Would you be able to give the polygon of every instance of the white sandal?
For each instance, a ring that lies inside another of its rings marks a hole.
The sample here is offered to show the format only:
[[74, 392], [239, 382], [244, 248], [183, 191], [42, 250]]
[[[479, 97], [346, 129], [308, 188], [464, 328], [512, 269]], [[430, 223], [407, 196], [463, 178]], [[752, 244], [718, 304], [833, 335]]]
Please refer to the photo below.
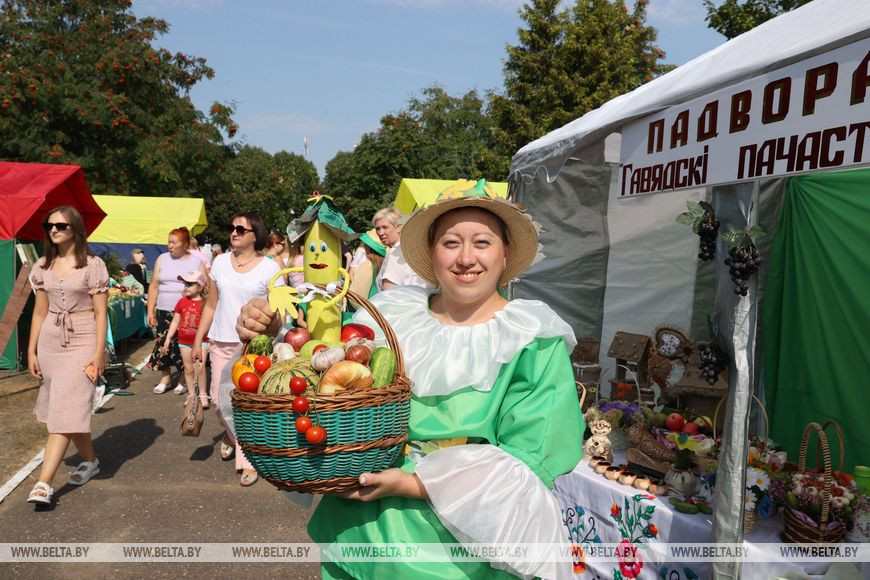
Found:
[[170, 385], [162, 383], [159, 383], [154, 387], [153, 392], [155, 394], [163, 394], [166, 392]]
[[95, 458], [93, 462], [82, 461], [76, 469], [68, 474], [70, 475], [69, 484], [78, 486], [87, 483], [89, 480], [100, 472], [99, 467], [99, 459]]
[[50, 504], [54, 491], [52, 487], [48, 484], [43, 482], [39, 482], [34, 485], [26, 501], [29, 503], [33, 503], [37, 504], [46, 505]]

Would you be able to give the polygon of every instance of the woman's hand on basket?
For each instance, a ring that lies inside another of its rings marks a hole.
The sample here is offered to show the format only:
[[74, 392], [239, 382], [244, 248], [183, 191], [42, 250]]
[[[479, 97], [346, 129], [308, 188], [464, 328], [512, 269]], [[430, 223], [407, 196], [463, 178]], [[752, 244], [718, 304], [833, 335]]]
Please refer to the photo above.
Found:
[[365, 473], [359, 476], [360, 488], [338, 494], [341, 497], [366, 502], [389, 496], [397, 496], [421, 499], [427, 499], [428, 495], [420, 479], [414, 474], [409, 473], [397, 468], [391, 468], [379, 473]]
[[243, 306], [237, 319], [236, 328], [238, 334], [241, 340], [245, 342], [249, 341], [258, 334], [266, 334], [274, 337], [280, 329], [281, 325], [280, 317], [276, 315], [269, 307], [268, 301], [264, 299], [253, 299]]

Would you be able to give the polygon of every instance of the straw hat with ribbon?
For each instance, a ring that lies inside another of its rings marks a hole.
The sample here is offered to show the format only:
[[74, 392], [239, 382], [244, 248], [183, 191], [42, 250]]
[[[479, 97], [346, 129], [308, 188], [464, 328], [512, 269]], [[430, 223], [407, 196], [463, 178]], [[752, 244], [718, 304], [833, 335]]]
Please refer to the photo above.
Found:
[[411, 214], [404, 223], [401, 230], [401, 246], [404, 258], [416, 273], [432, 284], [438, 283], [433, 270], [429, 242], [429, 232], [436, 220], [445, 213], [460, 208], [477, 208], [491, 212], [504, 222], [507, 232], [506, 268], [499, 280], [499, 285], [504, 286], [533, 264], [543, 258], [538, 241], [539, 224], [535, 223], [530, 216], [514, 204], [498, 196], [484, 179], [478, 181], [460, 180], [439, 194], [434, 203]]

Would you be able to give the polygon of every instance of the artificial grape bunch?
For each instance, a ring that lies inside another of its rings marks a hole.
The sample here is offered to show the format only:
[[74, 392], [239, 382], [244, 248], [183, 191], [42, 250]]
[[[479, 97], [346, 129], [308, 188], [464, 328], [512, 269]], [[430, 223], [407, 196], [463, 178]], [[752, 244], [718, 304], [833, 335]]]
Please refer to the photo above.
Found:
[[759, 268], [762, 262], [760, 255], [757, 249], [752, 243], [735, 247], [729, 250], [729, 257], [725, 259], [725, 264], [729, 266], [729, 271], [734, 287], [734, 293], [743, 296], [747, 296], [748, 292], [749, 284], [748, 280]]
[[718, 230], [720, 226], [720, 222], [716, 220], [713, 211], [707, 208], [698, 226], [698, 235], [700, 239], [700, 244], [698, 257], [704, 261], [714, 259], [715, 255]]
[[711, 385], [715, 384], [721, 371], [728, 366], [728, 361], [726, 355], [716, 344], [703, 347], [700, 351], [700, 363], [698, 367], [701, 371], [702, 377]]

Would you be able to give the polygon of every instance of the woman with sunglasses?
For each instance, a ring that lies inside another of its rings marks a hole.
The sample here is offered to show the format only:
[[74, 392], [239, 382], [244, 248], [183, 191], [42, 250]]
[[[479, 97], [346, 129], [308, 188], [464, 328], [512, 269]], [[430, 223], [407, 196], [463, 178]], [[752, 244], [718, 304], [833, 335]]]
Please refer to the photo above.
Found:
[[[282, 269], [277, 262], [266, 258], [262, 253], [267, 243], [267, 231], [261, 218], [254, 214], [240, 213], [233, 216], [229, 227], [231, 251], [216, 257], [211, 268], [208, 294], [202, 310], [201, 322], [193, 343], [193, 361], [202, 361], [201, 345], [207, 334], [210, 344], [209, 350], [212, 362], [211, 398], [214, 403], [219, 420], [226, 426], [226, 422], [221, 414], [218, 388], [221, 372], [233, 357], [237, 357], [241, 341], [236, 330], [236, 320], [243, 305], [253, 298], [267, 298], [269, 280]], [[259, 476], [244, 456], [229, 430], [221, 445], [221, 459], [228, 460], [235, 456], [235, 468], [242, 471], [240, 485], [247, 487], [254, 484]]]
[[[184, 286], [178, 277], [198, 269], [207, 275], [207, 267], [201, 257], [189, 251], [191, 240], [187, 227], [175, 228], [169, 233], [167, 245], [168, 251], [160, 255], [155, 263], [148, 291], [147, 310], [147, 322], [152, 328], [156, 328], [158, 342], [161, 346], [174, 316], [174, 307], [183, 296]], [[152, 366], [161, 372], [161, 379], [152, 391], [156, 394], [164, 394], [171, 384], [171, 370], [173, 365], [178, 372], [179, 382], [173, 391], [179, 395], [187, 392], [187, 388], [184, 384], [184, 369], [177, 339], [173, 339], [168, 351], [156, 356], [156, 360], [152, 359]]]
[[78, 211], [70, 206], [61, 206], [49, 212], [44, 223], [44, 255], [33, 268], [30, 280], [36, 296], [28, 348], [28, 367], [31, 374], [42, 382], [34, 412], [38, 421], [46, 423], [49, 434], [38, 482], [28, 496], [27, 502], [38, 504], [50, 504], [54, 491], [50, 485], [72, 440], [83, 462], [70, 474], [70, 485], [82, 485], [99, 472], [99, 463], [93, 448], [91, 436], [91, 417], [95, 392], [94, 382], [103, 372], [105, 365], [105, 344], [108, 324], [107, 311], [108, 272], [101, 258], [89, 255], [83, 220]]

